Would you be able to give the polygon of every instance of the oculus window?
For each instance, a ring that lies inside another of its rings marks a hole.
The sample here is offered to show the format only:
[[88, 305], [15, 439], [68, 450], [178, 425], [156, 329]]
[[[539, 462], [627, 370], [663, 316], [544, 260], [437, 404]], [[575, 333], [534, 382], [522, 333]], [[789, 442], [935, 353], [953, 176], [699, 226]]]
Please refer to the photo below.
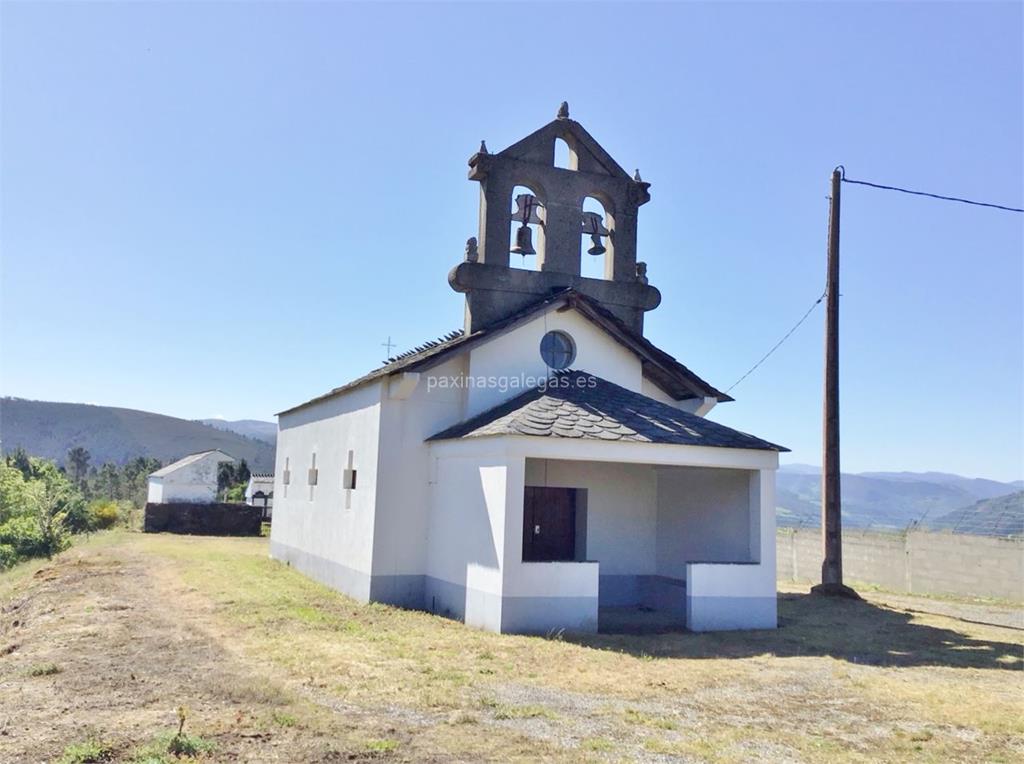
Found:
[[564, 332], [555, 330], [547, 332], [543, 337], [540, 344], [540, 354], [546, 365], [552, 369], [560, 370], [569, 368], [576, 359], [576, 346], [570, 335]]

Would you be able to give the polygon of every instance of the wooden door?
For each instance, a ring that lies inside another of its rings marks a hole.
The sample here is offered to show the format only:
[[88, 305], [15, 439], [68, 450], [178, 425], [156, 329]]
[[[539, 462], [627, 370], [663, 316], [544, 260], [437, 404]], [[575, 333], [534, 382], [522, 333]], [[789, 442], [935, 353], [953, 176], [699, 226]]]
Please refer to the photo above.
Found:
[[576, 503], [575, 488], [531, 487], [524, 488], [523, 562], [572, 561], [575, 557], [575, 507]]

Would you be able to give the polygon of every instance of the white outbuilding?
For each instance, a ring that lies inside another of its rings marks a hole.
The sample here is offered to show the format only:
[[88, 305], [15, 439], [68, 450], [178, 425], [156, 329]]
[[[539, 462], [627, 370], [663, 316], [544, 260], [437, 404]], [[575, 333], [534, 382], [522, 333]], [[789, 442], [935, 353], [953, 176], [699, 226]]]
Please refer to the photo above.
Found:
[[210, 450], [189, 455], [149, 475], [147, 502], [152, 503], [168, 503], [177, 502], [200, 503], [212, 503], [216, 501], [218, 484], [218, 465], [224, 462], [234, 462], [235, 458], [220, 450]]
[[[648, 184], [624, 171], [562, 107], [556, 120], [496, 155], [482, 149], [470, 159], [470, 178], [481, 183], [480, 235], [467, 242], [465, 260], [447, 276], [452, 288], [466, 295], [465, 327], [389, 361], [375, 371], [279, 414], [271, 556], [357, 599], [424, 609], [496, 632], [592, 631], [651, 621], [696, 630], [776, 627], [775, 476], [782, 447], [706, 419], [714, 405], [732, 400], [643, 336], [643, 316], [662, 300], [636, 253], [637, 209], [649, 199]], [[603, 256], [603, 278], [581, 276], [582, 259]], [[554, 166], [557, 142], [568, 144], [568, 167]], [[536, 270], [512, 267], [511, 256], [537, 258]], [[681, 341], [700, 324], [696, 315], [677, 329]], [[590, 198], [604, 215], [583, 208]]]
[[274, 483], [274, 475], [270, 473], [250, 473], [250, 478], [245, 493], [245, 504], [262, 508], [264, 519], [270, 519], [272, 515]]

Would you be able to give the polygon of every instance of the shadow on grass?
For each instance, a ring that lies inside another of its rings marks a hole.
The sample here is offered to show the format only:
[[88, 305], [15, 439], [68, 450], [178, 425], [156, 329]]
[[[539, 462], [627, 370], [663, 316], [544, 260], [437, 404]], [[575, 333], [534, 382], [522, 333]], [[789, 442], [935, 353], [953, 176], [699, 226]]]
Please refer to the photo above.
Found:
[[858, 664], [886, 666], [935, 666], [1015, 670], [1024, 668], [1022, 644], [979, 639], [957, 630], [913, 622], [913, 614], [860, 601], [788, 593], [779, 595], [779, 629], [771, 630], [696, 633], [680, 632], [642, 635], [563, 635], [566, 641], [594, 648], [620, 651], [640, 657], [703, 658], [740, 658], [768, 654], [781, 657], [828, 656]]

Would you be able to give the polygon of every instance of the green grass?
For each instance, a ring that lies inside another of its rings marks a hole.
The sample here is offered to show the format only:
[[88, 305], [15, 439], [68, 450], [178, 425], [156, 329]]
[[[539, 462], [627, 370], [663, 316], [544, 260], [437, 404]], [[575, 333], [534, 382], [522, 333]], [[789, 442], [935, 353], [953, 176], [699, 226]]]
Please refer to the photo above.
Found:
[[198, 757], [213, 751], [216, 747], [213, 743], [198, 736], [167, 731], [158, 735], [149, 742], [135, 750], [129, 764], [168, 764]]
[[673, 720], [665, 717], [644, 713], [638, 710], [630, 708], [626, 710], [624, 715], [627, 723], [632, 724], [667, 730], [674, 730], [678, 728], [678, 724]]
[[28, 675], [34, 677], [51, 676], [59, 673], [63, 670], [57, 664], [50, 662], [45, 663], [33, 664], [27, 671]]
[[272, 714], [273, 721], [277, 724], [284, 727], [292, 727], [296, 725], [298, 721], [296, 716], [276, 711]]
[[370, 740], [365, 745], [365, 751], [372, 753], [389, 753], [397, 750], [399, 746], [399, 742], [391, 739], [383, 739], [379, 740]]
[[559, 718], [552, 710], [544, 706], [536, 704], [520, 704], [500, 703], [492, 699], [482, 699], [480, 705], [485, 709], [489, 710], [495, 719], [502, 720], [543, 718], [553, 720]]
[[595, 738], [588, 738], [581, 742], [581, 747], [586, 750], [597, 752], [610, 752], [616, 750], [616, 744], [614, 741], [601, 737]]
[[70, 745], [64, 749], [61, 757], [57, 760], [57, 764], [98, 764], [113, 760], [115, 751], [113, 747], [103, 742], [93, 739]]

